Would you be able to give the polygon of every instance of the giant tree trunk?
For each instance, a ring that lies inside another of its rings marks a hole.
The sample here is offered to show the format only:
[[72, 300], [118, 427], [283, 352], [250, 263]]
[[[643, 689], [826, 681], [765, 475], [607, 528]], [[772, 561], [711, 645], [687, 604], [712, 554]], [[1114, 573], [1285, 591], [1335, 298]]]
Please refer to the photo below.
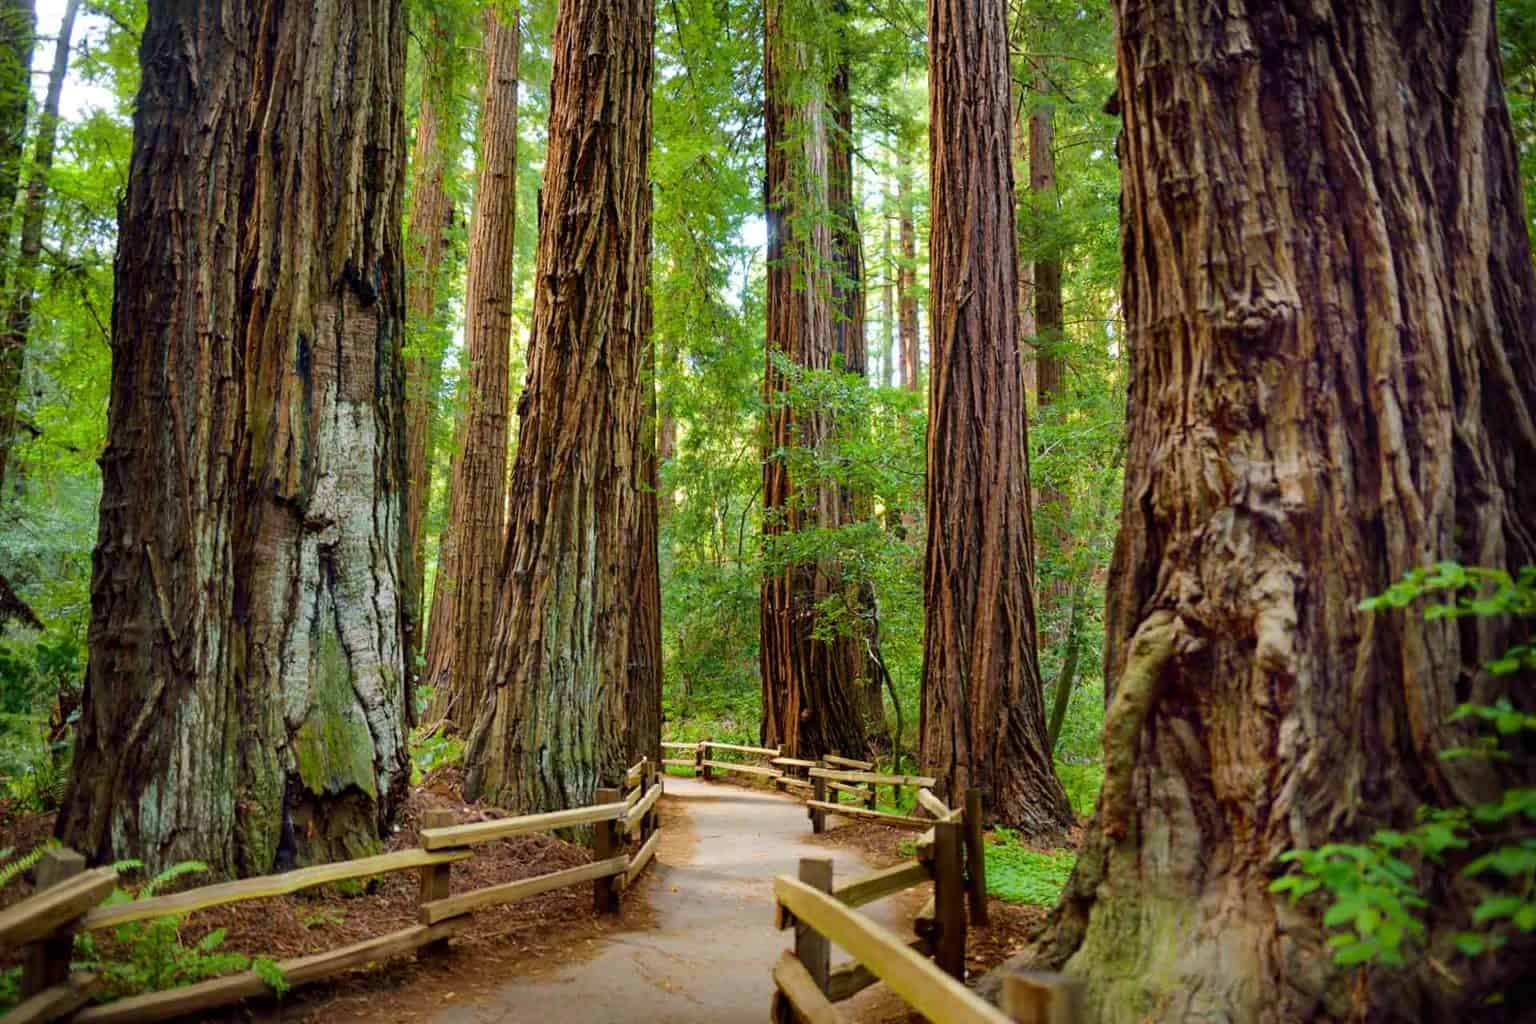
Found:
[[[803, 28], [781, 0], [765, 3], [765, 64], [768, 224], [767, 362], [763, 390], [768, 426], [764, 455], [764, 534], [774, 558], [776, 543], [806, 529], [832, 529], [844, 523], [850, 513], [848, 497], [833, 480], [792, 478], [789, 452], [818, 449], [831, 430], [830, 416], [817, 410], [791, 407], [786, 395], [793, 383], [775, 356], [807, 370], [829, 370], [855, 319], [862, 333], [863, 307], [862, 285], [851, 291], [849, 266], [861, 260], [850, 231], [833, 232], [832, 219], [849, 211], [832, 205], [834, 113], [829, 81], [815, 81], [820, 63], [812, 53], [817, 41], [798, 36]], [[839, 566], [808, 560], [788, 560], [774, 572], [765, 572], [760, 605], [762, 704], [761, 742], [800, 757], [816, 757], [828, 752], [861, 753], [866, 749], [866, 700], [859, 684], [867, 659], [862, 638], [840, 633], [826, 640], [816, 636], [822, 603], [845, 596]], [[862, 373], [865, 356], [861, 332], [854, 358]]]
[[[1036, 365], [1036, 395], [1038, 406], [1047, 406], [1063, 396], [1065, 389], [1065, 364], [1060, 351], [1064, 328], [1063, 305], [1063, 268], [1059, 256], [1053, 255], [1035, 259], [1032, 269], [1032, 288], [1034, 304], [1033, 333], [1039, 338]], [[1037, 80], [1036, 95], [1029, 119], [1029, 159], [1030, 189], [1035, 197], [1051, 199], [1055, 190], [1054, 126], [1052, 106], [1042, 98], [1047, 82], [1042, 78]]]
[[519, 406], [521, 425], [511, 480], [511, 520], [503, 564], [493, 656], [486, 675], [492, 694], [480, 711], [467, 748], [467, 791], [518, 812], [586, 804], [599, 785], [616, 785], [626, 768], [636, 553], [655, 492], [637, 487], [645, 445], [642, 429], [652, 395], [647, 348], [648, 312], [650, 98], [654, 23], [652, 0], [565, 0], [554, 29], [549, 146], [545, 171], [528, 378]]
[[[1057, 918], [1052, 955], [1090, 983], [1091, 1019], [1290, 1021], [1358, 1019], [1461, 1020], [1523, 965], [1457, 957], [1444, 934], [1418, 969], [1367, 973], [1334, 965], [1314, 908], [1268, 892], [1280, 852], [1362, 837], [1380, 826], [1411, 824], [1417, 806], [1486, 795], [1488, 762], [1438, 757], [1468, 734], [1445, 720], [1463, 699], [1486, 704], [1503, 689], [1479, 667], [1507, 647], [1508, 627], [1489, 621], [1423, 621], [1418, 609], [1369, 616], [1356, 605], [1414, 568], [1441, 559], [1512, 569], [1536, 560], [1536, 291], [1489, 1], [1455, 0], [1403, 12], [1385, 0], [1229, 5], [1220, 21], [1185, 18], [1177, 6], [1118, 0], [1119, 97], [1123, 108], [1124, 296], [1131, 367], [1123, 523], [1108, 579], [1106, 676], [1113, 688], [1105, 729], [1107, 774], [1098, 814]], [[1459, 898], [1441, 874], [1431, 892], [1444, 926]]]
[[467, 734], [488, 694], [486, 668], [492, 656], [499, 568], [495, 555], [505, 543], [506, 480], [508, 452], [510, 350], [514, 288], [518, 71], [520, 36], [516, 14], [501, 17], [489, 10], [485, 16], [488, 60], [481, 118], [481, 169], [470, 233], [466, 298], [467, 405], [452, 463], [448, 520], [440, 546], [423, 681], [435, 689], [428, 720], [445, 722]]
[[[659, 557], [659, 442], [657, 420], [658, 410], [654, 345], [652, 341], [653, 305], [648, 288], [643, 297], [641, 380], [642, 419], [634, 461], [635, 531], [629, 543], [631, 596], [630, 603], [629, 651], [625, 711], [627, 761], [632, 764], [645, 756], [660, 765], [663, 691], [663, 665], [661, 645], [661, 591]], [[651, 200], [647, 189], [643, 217], [647, 265], [651, 260], [650, 242]]]
[[[113, 326], [113, 379], [98, 547], [95, 552], [89, 661], [72, 783], [59, 822], [59, 834], [97, 859], [137, 856], [156, 866], [192, 857], [244, 874], [373, 850], [406, 782], [405, 667], [398, 580], [405, 559], [403, 378], [400, 351], [404, 305], [399, 219], [403, 149], [403, 26], [397, 0], [323, 0], [270, 12], [218, 0], [167, 0], [150, 5], [128, 189], [122, 207]], [[346, 45], [314, 47], [317, 34]]]
[[407, 314], [406, 377], [407, 459], [406, 522], [410, 551], [408, 589], [402, 589], [402, 600], [410, 611], [408, 653], [412, 664], [424, 646], [423, 623], [425, 548], [425, 519], [429, 503], [432, 472], [431, 430], [441, 372], [440, 350], [428, 340], [436, 317], [448, 231], [454, 209], [447, 187], [447, 170], [459, 152], [457, 123], [442, 124], [446, 110], [451, 109], [452, 69], [456, 59], [441, 38], [442, 26], [436, 18], [429, 18], [423, 43], [422, 92], [411, 159], [412, 191], [406, 239], [407, 271]]
[[1036, 835], [1054, 833], [1072, 824], [1071, 809], [1054, 772], [1047, 741], [1037, 653], [1033, 597], [1026, 408], [1019, 351], [1011, 106], [1005, 0], [937, 0], [930, 8], [931, 72], [931, 355], [927, 490], [929, 526], [925, 572], [926, 627], [921, 735], [924, 766], [953, 801], [973, 786], [982, 788], [988, 817]]

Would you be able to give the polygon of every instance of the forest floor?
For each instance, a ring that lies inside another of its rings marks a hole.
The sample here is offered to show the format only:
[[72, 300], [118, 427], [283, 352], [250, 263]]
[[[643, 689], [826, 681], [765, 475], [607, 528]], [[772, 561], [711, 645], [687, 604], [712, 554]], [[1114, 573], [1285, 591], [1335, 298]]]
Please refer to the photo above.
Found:
[[[872, 824], [855, 824], [812, 835], [803, 803], [763, 789], [669, 777], [661, 808], [663, 835], [654, 865], [624, 897], [620, 914], [606, 919], [593, 915], [590, 887], [580, 886], [482, 913], [443, 957], [397, 960], [384, 970], [358, 972], [333, 984], [298, 990], [280, 1002], [253, 1003], [227, 1020], [352, 1022], [383, 1021], [482, 1024], [519, 1021], [602, 1022], [728, 1022], [765, 1020], [772, 989], [770, 967], [792, 939], [773, 928], [772, 876], [795, 873], [800, 857], [830, 857], [841, 880], [910, 856], [911, 833]], [[332, 948], [405, 925], [415, 916], [415, 877], [396, 874], [363, 895], [328, 892], [224, 908], [196, 915], [180, 927], [187, 945], [216, 928], [226, 929], [224, 948], [285, 957]], [[455, 891], [536, 874], [586, 860], [586, 851], [550, 837], [532, 836], [493, 845], [453, 871]], [[1018, 949], [1044, 910], [993, 901], [991, 928], [971, 930], [967, 959], [973, 974], [988, 969]], [[881, 985], [839, 1007], [860, 1024], [888, 1024], [916, 1019]], [[426, 808], [457, 803], [451, 776], [415, 792], [391, 848], [415, 845], [415, 822]], [[873, 918], [905, 935], [931, 887], [921, 886], [867, 908]], [[0, 826], [0, 846], [46, 833], [52, 823], [41, 817]], [[0, 903], [19, 898], [14, 884]]]

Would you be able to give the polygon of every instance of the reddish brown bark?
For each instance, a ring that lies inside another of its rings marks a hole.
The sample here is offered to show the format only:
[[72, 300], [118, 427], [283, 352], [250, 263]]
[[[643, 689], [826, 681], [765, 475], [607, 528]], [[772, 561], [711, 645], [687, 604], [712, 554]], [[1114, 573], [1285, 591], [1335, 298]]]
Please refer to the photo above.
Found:
[[[841, 208], [834, 207], [832, 191], [835, 132], [831, 82], [816, 80], [815, 42], [798, 36], [801, 26], [780, 0], [771, 0], [765, 7], [765, 64], [768, 221], [767, 364], [762, 392], [768, 420], [764, 456], [764, 534], [772, 558], [775, 540], [809, 528], [834, 528], [849, 520], [849, 498], [834, 481], [793, 479], [789, 460], [793, 449], [813, 450], [823, 444], [832, 427], [828, 413], [793, 406], [785, 399], [792, 382], [775, 357], [809, 370], [832, 369], [848, 322], [863, 320], [862, 287], [854, 298], [846, 271], [860, 258], [847, 231], [836, 246], [832, 221], [848, 212], [850, 198], [838, 196]], [[823, 604], [848, 598], [838, 565], [813, 561], [791, 561], [764, 576], [760, 606], [760, 658], [763, 705], [761, 741], [801, 757], [866, 750], [866, 701], [861, 685], [867, 656], [861, 638], [841, 629], [828, 639], [816, 637]], [[862, 334], [853, 356], [863, 372]]]
[[921, 382], [921, 360], [919, 326], [919, 309], [916, 291], [917, 257], [917, 238], [909, 154], [902, 159], [898, 175], [900, 259], [896, 278], [902, 386], [909, 390], [918, 390]]
[[1420, 870], [1431, 897], [1432, 953], [1405, 970], [1365, 970], [1334, 965], [1314, 903], [1294, 907], [1268, 889], [1282, 851], [1363, 837], [1379, 827], [1411, 824], [1421, 803], [1460, 802], [1487, 792], [1489, 761], [1439, 757], [1469, 732], [1446, 721], [1459, 702], [1518, 692], [1481, 669], [1512, 641], [1506, 622], [1423, 621], [1420, 609], [1370, 615], [1356, 605], [1414, 568], [1441, 559], [1513, 569], [1536, 556], [1536, 290], [1489, 2], [1455, 0], [1404, 12], [1385, 0], [1235, 5], [1219, 21], [1182, 18], [1176, 6], [1116, 3], [1123, 148], [1124, 305], [1131, 358], [1125, 498], [1107, 600], [1106, 780], [1097, 816], [1058, 916], [1051, 955], [1089, 983], [1091, 1020], [1479, 1020], [1488, 996], [1529, 973], [1528, 951], [1468, 960], [1450, 953], [1449, 932], [1466, 920], [1462, 893], [1431, 863]]
[[516, 238], [518, 60], [521, 43], [516, 13], [504, 16], [486, 12], [487, 76], [480, 119], [481, 167], [470, 233], [466, 293], [465, 350], [468, 362], [466, 407], [452, 464], [448, 519], [439, 550], [423, 683], [435, 689], [427, 720], [467, 733], [488, 694], [486, 668], [492, 656], [499, 574], [494, 554], [504, 546], [509, 423], [509, 383]]
[[[1036, 366], [1037, 405], [1046, 406], [1063, 396], [1065, 387], [1064, 373], [1065, 365], [1060, 352], [1064, 328], [1063, 303], [1063, 268], [1059, 257], [1050, 256], [1034, 260], [1031, 282], [1034, 302], [1033, 331], [1038, 336]], [[1030, 190], [1037, 198], [1053, 196], [1055, 189], [1054, 124], [1052, 107], [1043, 99], [1044, 79], [1039, 82], [1029, 120], [1029, 156]], [[1050, 500], [1060, 495], [1045, 495], [1041, 500]]]
[[492, 694], [480, 711], [467, 748], [467, 791], [519, 812], [590, 803], [597, 786], [621, 780], [628, 752], [630, 675], [637, 548], [642, 546], [644, 505], [655, 502], [655, 491], [641, 491], [644, 417], [653, 395], [648, 356], [649, 159], [653, 13], [649, 0], [568, 0], [560, 5], [552, 46], [551, 114], [527, 381], [519, 406], [521, 425], [511, 480], [511, 522], [503, 563], [494, 652], [487, 675]]
[[408, 649], [412, 665], [424, 646], [425, 554], [424, 522], [429, 502], [432, 472], [431, 430], [440, 380], [441, 361], [429, 339], [437, 310], [448, 228], [455, 212], [446, 187], [450, 154], [457, 150], [454, 138], [458, 126], [450, 122], [442, 132], [444, 112], [449, 105], [452, 57], [441, 39], [442, 27], [435, 17], [429, 19], [423, 44], [423, 85], [411, 162], [413, 180], [406, 239], [408, 340], [406, 351], [407, 480], [406, 523], [411, 554], [408, 590], [401, 595], [410, 611]]
[[1005, 0], [936, 0], [930, 7], [931, 171], [932, 232], [930, 249], [932, 322], [927, 485], [929, 528], [925, 573], [926, 628], [921, 735], [924, 765], [951, 797], [981, 787], [989, 817], [1035, 835], [1055, 833], [1071, 824], [1072, 815], [1048, 751], [1035, 636], [1026, 414], [1018, 336], [1012, 129]]
[[[154, 866], [196, 857], [222, 871], [248, 872], [373, 850], [406, 782], [405, 664], [397, 573], [405, 560], [403, 376], [400, 349], [404, 309], [401, 243], [403, 25], [394, 0], [327, 0], [275, 8], [210, 0], [168, 0], [150, 5], [128, 189], [122, 207], [113, 325], [113, 383], [93, 584], [89, 663], [72, 780], [59, 821], [60, 836], [97, 859], [137, 856]], [[320, 35], [351, 45], [315, 48]]]

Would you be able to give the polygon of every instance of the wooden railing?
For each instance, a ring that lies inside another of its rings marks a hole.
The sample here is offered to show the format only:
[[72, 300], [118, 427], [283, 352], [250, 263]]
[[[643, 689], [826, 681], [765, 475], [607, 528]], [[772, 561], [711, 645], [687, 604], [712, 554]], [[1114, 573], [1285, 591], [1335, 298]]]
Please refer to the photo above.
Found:
[[[985, 869], [982, 851], [979, 790], [967, 794], [966, 808], [953, 811], [924, 789], [918, 798], [938, 819], [918, 842], [916, 859], [834, 886], [831, 860], [808, 857], [800, 861], [799, 877], [779, 876], [774, 881], [777, 926], [796, 930], [794, 952], [785, 952], [773, 969], [775, 988], [771, 1018], [778, 1024], [835, 1024], [844, 1019], [835, 1005], [881, 981], [924, 1018], [945, 1024], [1002, 1024], [1021, 1021], [1036, 1024], [1071, 1024], [1078, 1020], [1076, 985], [1059, 976], [1021, 973], [1005, 978], [1001, 1012], [964, 986], [967, 917], [979, 924], [986, 921]], [[856, 908], [928, 881], [934, 882], [934, 896], [918, 915], [915, 941], [907, 941], [858, 912]], [[830, 949], [835, 944], [854, 958], [836, 967], [830, 963]]]
[[[428, 957], [444, 951], [447, 939], [463, 929], [478, 909], [513, 902], [556, 889], [591, 882], [598, 913], [616, 912], [621, 892], [634, 882], [655, 854], [661, 835], [656, 807], [663, 790], [658, 766], [645, 758], [626, 772], [627, 791], [600, 788], [593, 806], [468, 824], [454, 824], [452, 811], [429, 811], [424, 815], [419, 848], [201, 887], [169, 895], [98, 907], [115, 886], [117, 875], [109, 869], [84, 871], [84, 858], [69, 850], [49, 850], [37, 871], [37, 893], [0, 914], [0, 950], [24, 948], [23, 1003], [0, 1021], [4, 1024], [68, 1019], [73, 1022], [146, 1022], [185, 1016], [268, 994], [271, 988], [253, 970], [83, 1009], [96, 980], [88, 975], [67, 975], [74, 934], [231, 904], [280, 896], [324, 885], [410, 870], [420, 872], [419, 924], [332, 951], [282, 961], [276, 964], [288, 986], [296, 987], [412, 952]], [[451, 893], [451, 865], [474, 856], [474, 846], [511, 836], [591, 825], [593, 858], [589, 864], [458, 894]], [[633, 854], [626, 849], [630, 837], [640, 840]]]

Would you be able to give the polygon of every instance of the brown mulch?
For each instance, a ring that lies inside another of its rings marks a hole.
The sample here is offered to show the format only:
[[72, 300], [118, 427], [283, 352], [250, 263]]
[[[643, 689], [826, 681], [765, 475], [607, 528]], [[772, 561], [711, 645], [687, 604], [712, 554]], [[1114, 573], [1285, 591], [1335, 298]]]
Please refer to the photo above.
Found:
[[[444, 955], [424, 959], [396, 958], [386, 970], [353, 972], [331, 983], [298, 989], [279, 1002], [263, 1001], [210, 1020], [319, 1021], [380, 1019], [380, 999], [387, 999], [389, 1020], [423, 1019], [453, 1001], [496, 988], [511, 976], [563, 965], [596, 949], [594, 940], [613, 931], [646, 927], [650, 910], [633, 895], [621, 901], [620, 914], [601, 918], [594, 911], [591, 885], [584, 884], [477, 911]], [[418, 873], [397, 872], [370, 880], [364, 889], [327, 886], [284, 897], [214, 908], [189, 915], [180, 928], [181, 941], [189, 946], [216, 929], [226, 930], [221, 950], [281, 960], [331, 950], [418, 924]], [[461, 893], [580, 865], [591, 860], [590, 850], [549, 835], [528, 835], [476, 847], [474, 857], [452, 864], [452, 893]], [[461, 802], [455, 776], [436, 774], [410, 795], [384, 852], [417, 847], [419, 821], [428, 809], [449, 807], [461, 823], [502, 816], [492, 809]], [[52, 835], [53, 815], [14, 814], [0, 817], [0, 849], [11, 846], [24, 853]], [[31, 894], [30, 879], [18, 879], [0, 893], [0, 909]], [[212, 880], [195, 875], [174, 890], [207, 884]], [[412, 999], [412, 989], [434, 993], [429, 999]]]

